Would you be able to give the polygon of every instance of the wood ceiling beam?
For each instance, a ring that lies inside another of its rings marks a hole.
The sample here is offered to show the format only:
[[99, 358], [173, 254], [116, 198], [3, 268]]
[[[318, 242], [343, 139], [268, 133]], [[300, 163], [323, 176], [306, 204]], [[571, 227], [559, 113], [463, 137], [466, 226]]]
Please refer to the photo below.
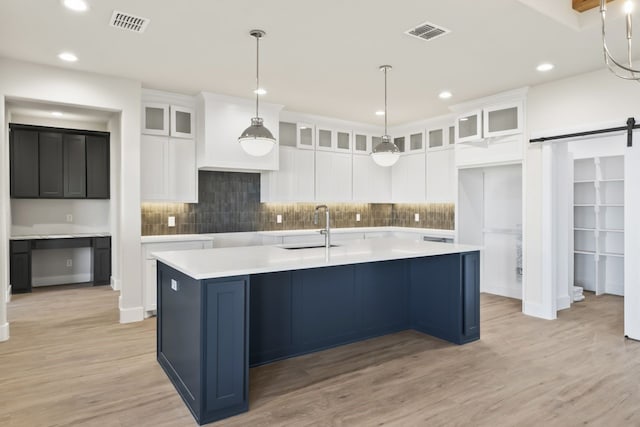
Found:
[[[575, 11], [580, 12], [584, 12], [589, 10], [600, 6], [600, 0], [572, 0], [572, 7]], [[610, 2], [614, 0], [612, 0], [607, 0], [607, 2]]]

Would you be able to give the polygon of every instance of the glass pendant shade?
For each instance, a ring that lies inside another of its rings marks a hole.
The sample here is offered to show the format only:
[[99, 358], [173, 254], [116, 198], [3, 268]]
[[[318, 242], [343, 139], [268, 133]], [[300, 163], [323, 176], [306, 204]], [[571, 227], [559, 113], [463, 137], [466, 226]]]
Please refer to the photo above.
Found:
[[244, 130], [238, 140], [242, 148], [247, 154], [258, 157], [264, 156], [270, 153], [275, 145], [275, 139], [271, 133], [263, 124], [263, 120], [257, 116], [251, 119], [251, 126], [250, 126]]
[[395, 164], [398, 160], [400, 156], [400, 151], [396, 145], [392, 142], [390, 136], [383, 136], [382, 141], [374, 147], [372, 151], [371, 156], [375, 163], [383, 167], [389, 167]]
[[242, 149], [249, 155], [257, 157], [261, 157], [270, 153], [276, 144], [276, 141], [272, 134], [263, 124], [263, 119], [259, 117], [259, 97], [260, 93], [259, 66], [259, 42], [260, 38], [264, 37], [266, 33], [261, 30], [251, 30], [250, 35], [256, 39], [256, 90], [253, 92], [256, 94], [255, 115], [251, 120], [251, 125], [243, 131], [238, 140]]

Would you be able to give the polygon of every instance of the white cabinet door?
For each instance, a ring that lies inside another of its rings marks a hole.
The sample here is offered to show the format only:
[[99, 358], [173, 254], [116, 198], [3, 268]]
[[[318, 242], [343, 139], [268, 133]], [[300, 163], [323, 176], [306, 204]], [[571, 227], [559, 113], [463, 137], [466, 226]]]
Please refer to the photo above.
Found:
[[170, 122], [170, 135], [173, 137], [186, 138], [193, 139], [195, 134], [194, 127], [194, 111], [190, 108], [181, 106], [171, 105], [170, 110], [171, 115]]
[[279, 149], [279, 160], [280, 166], [278, 171], [263, 172], [261, 175], [261, 202], [311, 202], [315, 200], [315, 176], [314, 172], [315, 166], [314, 157], [315, 151], [281, 146]]
[[391, 202], [391, 168], [378, 166], [369, 155], [353, 155], [353, 201], [359, 202], [378, 203], [387, 203]]
[[513, 102], [485, 107], [483, 111], [483, 134], [485, 138], [505, 136], [522, 132], [523, 126], [523, 101]]
[[476, 111], [469, 112], [457, 118], [456, 123], [456, 142], [461, 143], [478, 141], [483, 138], [482, 131], [483, 130], [482, 123], [483, 114], [481, 110], [474, 110]]
[[172, 138], [160, 136], [141, 135], [141, 201], [160, 201], [197, 202], [197, 172], [195, 154], [195, 144], [194, 140]]
[[418, 154], [410, 154], [401, 156], [397, 163], [392, 166], [392, 201], [398, 203], [425, 202], [425, 183], [426, 179], [425, 168], [426, 164], [424, 152]]
[[169, 104], [146, 102], [142, 104], [142, 133], [149, 135], [169, 135]]
[[352, 201], [352, 154], [318, 151], [317, 150], [315, 160], [316, 200], [320, 201], [337, 202]]
[[160, 136], [142, 135], [141, 140], [141, 198], [143, 201], [148, 200], [167, 200], [169, 196], [169, 176], [168, 178], [169, 141], [167, 137]]
[[427, 202], [454, 202], [455, 198], [455, 166], [454, 149], [450, 149], [431, 151], [426, 154], [426, 196]]
[[194, 140], [171, 138], [169, 141], [168, 171], [169, 185], [169, 199], [172, 201], [194, 203], [198, 201], [197, 192], [197, 174], [195, 144]]

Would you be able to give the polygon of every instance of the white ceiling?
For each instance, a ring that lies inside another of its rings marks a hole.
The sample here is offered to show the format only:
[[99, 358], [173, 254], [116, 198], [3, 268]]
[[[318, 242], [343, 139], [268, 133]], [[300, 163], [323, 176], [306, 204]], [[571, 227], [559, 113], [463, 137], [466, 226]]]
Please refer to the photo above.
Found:
[[[286, 109], [378, 124], [384, 120], [373, 113], [383, 107], [383, 78], [377, 66], [390, 63], [394, 67], [389, 76], [389, 122], [396, 124], [447, 113], [449, 105], [524, 86], [529, 86], [601, 68], [600, 28], [596, 25], [579, 26], [573, 18], [569, 0], [321, 0], [186, 0], [182, 1], [136, 0], [87, 0], [91, 9], [82, 15], [62, 8], [60, 0], [2, 0], [0, 6], [0, 56], [141, 80], [144, 87], [194, 94], [202, 90], [245, 97], [253, 96], [255, 57], [255, 41], [247, 33], [252, 28], [264, 29], [268, 34], [261, 44], [261, 80], [268, 93], [263, 100], [286, 105]], [[151, 19], [145, 34], [137, 34], [110, 27], [108, 22], [114, 9]], [[449, 35], [427, 42], [406, 36], [404, 31], [427, 20], [453, 31]], [[56, 58], [62, 50], [74, 51], [80, 59], [76, 64], [65, 64]], [[546, 75], [535, 71], [536, 65], [545, 61], [553, 62], [557, 67]], [[452, 91], [455, 96], [446, 102], [438, 99], [438, 93], [445, 89]], [[618, 0], [609, 5], [615, 9]]]

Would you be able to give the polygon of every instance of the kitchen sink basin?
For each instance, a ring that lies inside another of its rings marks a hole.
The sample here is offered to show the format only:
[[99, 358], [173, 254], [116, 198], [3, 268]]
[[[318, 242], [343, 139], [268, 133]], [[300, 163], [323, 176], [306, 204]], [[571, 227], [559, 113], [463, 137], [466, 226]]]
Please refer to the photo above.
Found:
[[[279, 246], [280, 248], [290, 250], [308, 249], [319, 248], [323, 248], [326, 246], [323, 244], [294, 244], [290, 245], [283, 245]], [[339, 245], [332, 244], [330, 247], [338, 247]]]

